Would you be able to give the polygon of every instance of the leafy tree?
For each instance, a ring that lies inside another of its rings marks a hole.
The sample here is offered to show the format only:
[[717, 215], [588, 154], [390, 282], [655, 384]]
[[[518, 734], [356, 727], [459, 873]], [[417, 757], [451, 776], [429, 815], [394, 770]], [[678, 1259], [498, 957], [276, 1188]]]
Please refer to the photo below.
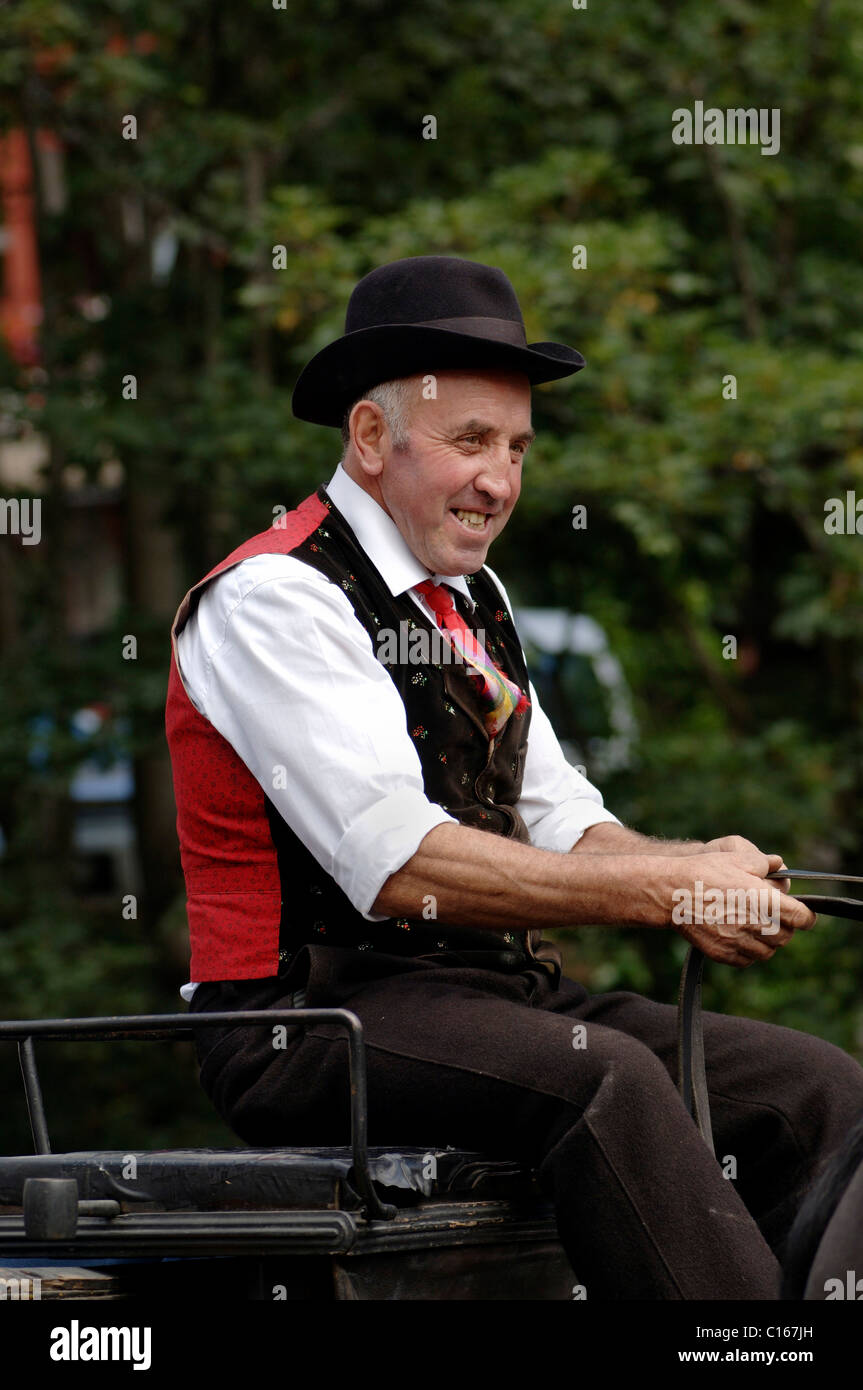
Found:
[[[537, 429], [519, 509], [491, 557], [517, 601], [582, 610], [603, 623], [633, 691], [640, 735], [634, 763], [603, 782], [607, 805], [647, 833], [702, 837], [739, 832], [793, 860], [860, 870], [863, 779], [860, 537], [825, 531], [825, 502], [863, 488], [859, 359], [861, 344], [861, 57], [850, 0], [725, 1], [637, 7], [614, 0], [578, 12], [547, 0], [433, 0], [419, 8], [370, 0], [305, 8], [226, 7], [213, 0], [23, 0], [0, 8], [0, 130], [25, 129], [34, 155], [44, 316], [39, 367], [0, 361], [4, 437], [45, 441], [42, 544], [27, 550], [2, 537], [5, 597], [0, 609], [0, 818], [7, 840], [0, 900], [0, 969], [5, 1014], [173, 1008], [184, 973], [182, 895], [163, 722], [170, 619], [183, 592], [230, 549], [331, 474], [339, 456], [338, 435], [292, 419], [289, 392], [304, 361], [342, 328], [345, 301], [357, 278], [383, 259], [445, 252], [501, 265], [517, 286], [531, 339], [569, 340], [586, 353], [587, 371], [534, 393]], [[72, 712], [94, 699], [109, 702], [118, 722], [98, 736], [96, 751], [118, 737], [134, 762], [143, 883], [137, 920], [124, 921], [116, 903], [91, 906], [74, 887], [67, 785], [85, 750], [70, 729]], [[826, 920], [762, 968], [708, 971], [707, 1002], [803, 1027], [858, 1049], [861, 948], [853, 928]], [[87, 523], [73, 524], [69, 469], [83, 486], [101, 486], [112, 468], [122, 537], [118, 604], [100, 629], [75, 637], [61, 602], [87, 572]], [[674, 934], [596, 931], [566, 934], [567, 965], [595, 988], [638, 988], [672, 1001], [683, 944]], [[101, 1089], [94, 1111], [121, 1143], [137, 1123], [168, 1139], [194, 1073], [139, 1051], [123, 1073], [135, 1098]], [[695, 103], [781, 111], [781, 152], [767, 157], [754, 145], [673, 145], [672, 112]], [[66, 201], [48, 198], [39, 130], [62, 141]], [[204, 1101], [182, 1133], [216, 1134]], [[83, 1142], [70, 1104], [57, 1141]], [[55, 1087], [72, 1092], [71, 1071], [56, 1063]], [[572, 505], [587, 506], [587, 529], [571, 528]], [[39, 764], [33, 761], [33, 718], [42, 718]], [[137, 660], [122, 657], [128, 634], [137, 637]], [[422, 138], [427, 115], [437, 119], [437, 139]], [[573, 247], [586, 248], [586, 268], [573, 268]], [[138, 137], [122, 138], [130, 114]]]

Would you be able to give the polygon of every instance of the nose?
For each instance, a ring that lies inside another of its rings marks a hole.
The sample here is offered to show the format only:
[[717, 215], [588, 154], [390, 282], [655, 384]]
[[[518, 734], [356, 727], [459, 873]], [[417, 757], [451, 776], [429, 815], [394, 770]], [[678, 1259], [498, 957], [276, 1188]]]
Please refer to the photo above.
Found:
[[484, 494], [494, 501], [498, 501], [506, 504], [517, 490], [519, 471], [513, 464], [508, 445], [492, 454], [485, 457], [474, 481], [475, 490]]

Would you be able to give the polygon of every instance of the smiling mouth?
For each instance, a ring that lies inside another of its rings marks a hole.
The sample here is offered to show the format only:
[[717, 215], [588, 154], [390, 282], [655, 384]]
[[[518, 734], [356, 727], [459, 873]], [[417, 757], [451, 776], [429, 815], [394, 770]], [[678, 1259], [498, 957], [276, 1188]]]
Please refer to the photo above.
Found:
[[465, 529], [478, 533], [485, 530], [491, 514], [465, 509], [451, 509], [452, 513]]

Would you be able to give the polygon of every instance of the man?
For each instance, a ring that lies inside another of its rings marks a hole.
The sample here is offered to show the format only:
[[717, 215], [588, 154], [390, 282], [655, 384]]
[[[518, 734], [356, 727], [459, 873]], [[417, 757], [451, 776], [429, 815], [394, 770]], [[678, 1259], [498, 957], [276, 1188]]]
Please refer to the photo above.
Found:
[[[624, 990], [596, 996], [560, 974], [560, 957], [541, 930], [590, 922], [669, 929], [680, 893], [758, 894], [783, 860], [734, 835], [705, 844], [658, 842], [623, 827], [591, 784], [567, 764], [527, 674], [505, 590], [484, 560], [516, 504], [531, 437], [530, 385], [578, 372], [585, 359], [560, 343], [527, 344], [516, 293], [499, 269], [434, 255], [398, 261], [371, 271], [351, 294], [344, 335], [308, 363], [293, 394], [298, 417], [343, 429], [344, 457], [329, 483], [225, 559], [183, 599], [175, 619], [167, 716], [192, 943], [191, 1009], [349, 1006], [362, 1020], [367, 1044], [370, 1131], [375, 1143], [453, 1145], [524, 1158], [554, 1202], [563, 1245], [590, 1298], [776, 1298], [780, 1277], [776, 1254], [802, 1195], [863, 1105], [863, 1070], [841, 1050], [790, 1029], [707, 1013], [703, 1023], [716, 1153], [736, 1158], [736, 1186], [706, 1148], [676, 1089], [676, 1010]], [[201, 1081], [222, 1116], [249, 1143], [325, 1144], [346, 1142], [347, 1082], [344, 1036], [328, 1025], [296, 1026], [282, 1049], [260, 1028], [200, 1032]], [[715, 960], [742, 967], [766, 959], [816, 919], [782, 882], [772, 920], [679, 923], [678, 930]]]

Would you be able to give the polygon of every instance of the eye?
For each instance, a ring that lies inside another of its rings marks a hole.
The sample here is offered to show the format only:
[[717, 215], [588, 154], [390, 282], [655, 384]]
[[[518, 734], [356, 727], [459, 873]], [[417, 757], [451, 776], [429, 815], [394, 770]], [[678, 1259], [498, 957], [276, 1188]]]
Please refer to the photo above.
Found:
[[526, 453], [529, 447], [526, 441], [519, 441], [511, 446], [511, 452], [517, 452], [522, 458]]
[[480, 444], [481, 440], [481, 436], [478, 434], [473, 434], [471, 435], [467, 435], [462, 437], [462, 442], [469, 443], [467, 442], [475, 441]]

